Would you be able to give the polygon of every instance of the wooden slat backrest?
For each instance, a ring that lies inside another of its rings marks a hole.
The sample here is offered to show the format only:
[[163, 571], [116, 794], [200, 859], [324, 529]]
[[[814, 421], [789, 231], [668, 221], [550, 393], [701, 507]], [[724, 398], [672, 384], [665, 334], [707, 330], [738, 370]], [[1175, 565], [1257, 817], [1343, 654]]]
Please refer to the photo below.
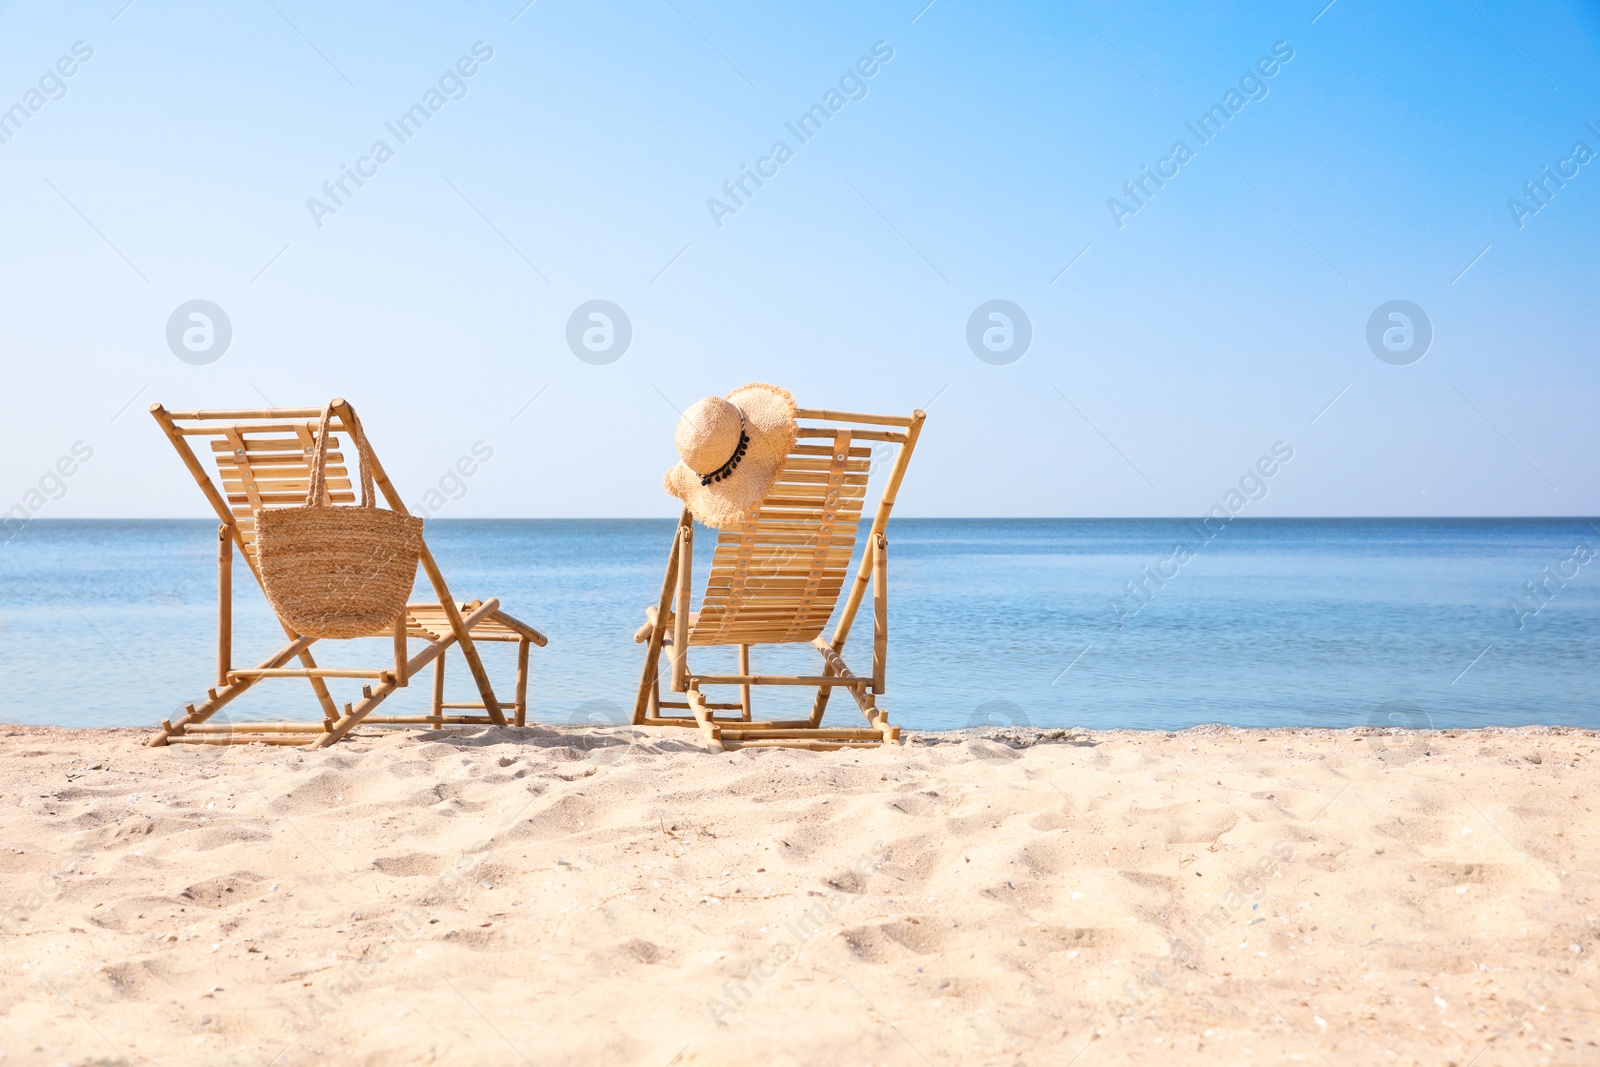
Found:
[[[203, 435], [209, 439], [220, 477], [220, 487], [239, 530], [245, 554], [254, 562], [256, 545], [256, 515], [264, 508], [304, 505], [309, 487], [311, 451], [315, 441], [316, 420], [285, 426], [281, 421], [267, 429], [256, 429], [245, 423], [207, 427]], [[330, 433], [327, 466], [328, 503], [353, 504], [356, 498], [337, 434]]]
[[689, 637], [692, 645], [780, 643], [813, 640], [828, 621], [846, 581], [872, 463], [872, 447], [853, 442], [850, 428], [829, 427], [832, 437], [802, 436], [784, 461], [776, 481], [745, 524], [719, 531], [704, 600]]

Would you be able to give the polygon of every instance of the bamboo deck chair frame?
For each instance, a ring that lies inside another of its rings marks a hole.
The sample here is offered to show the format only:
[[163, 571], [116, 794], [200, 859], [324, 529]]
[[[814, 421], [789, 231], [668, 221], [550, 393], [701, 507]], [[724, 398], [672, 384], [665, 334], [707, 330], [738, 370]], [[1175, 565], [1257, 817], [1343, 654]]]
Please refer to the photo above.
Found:
[[[420, 562], [437, 597], [437, 603], [408, 603], [392, 628], [369, 636], [392, 638], [393, 662], [374, 669], [319, 668], [309, 648], [319, 639], [297, 634], [279, 619], [290, 642], [254, 668], [235, 668], [232, 661], [233, 568], [236, 549], [259, 585], [262, 579], [255, 552], [255, 517], [264, 507], [303, 505], [309, 484], [309, 465], [323, 408], [168, 411], [158, 403], [149, 409], [218, 516], [218, 626], [216, 683], [203, 702], [187, 705], [178, 720], [165, 720], [148, 745], [261, 743], [321, 748], [333, 745], [358, 724], [437, 726], [448, 724], [508, 725], [504, 705], [496, 696], [478, 651], [477, 642], [513, 642], [518, 644], [511, 725], [525, 723], [530, 645], [546, 646], [545, 636], [501, 610], [496, 599], [457, 603], [424, 540]], [[208, 719], [264, 679], [291, 678], [308, 680], [324, 715], [322, 722], [209, 723]], [[334, 400], [327, 468], [328, 503], [352, 504], [356, 497], [336, 432], [347, 441], [355, 413], [346, 401]], [[372, 711], [431, 663], [434, 669], [430, 716], [376, 716]], [[482, 698], [477, 702], [444, 702], [445, 652], [458, 646]], [[359, 701], [338, 708], [326, 684], [326, 678], [368, 679]], [[391, 510], [408, 512], [375, 454], [368, 455], [374, 480]], [[209, 439], [217, 474], [215, 482], [190, 443], [196, 439]], [[416, 637], [426, 644], [412, 655], [408, 641]], [[478, 709], [483, 715], [459, 714]]]
[[[824, 750], [898, 743], [900, 731], [875, 701], [885, 691], [888, 622], [886, 526], [926, 415], [920, 409], [905, 417], [799, 408], [799, 434], [776, 480], [745, 523], [719, 531], [701, 611], [689, 613], [695, 521], [686, 507], [680, 517], [658, 603], [646, 611], [647, 621], [633, 636], [648, 647], [632, 720], [635, 725], [696, 727], [711, 748], [794, 747]], [[866, 546], [831, 638], [821, 636], [845, 585], [872, 466], [873, 446], [885, 442], [898, 448], [868, 533]], [[821, 675], [764, 675], [750, 673], [751, 645], [809, 642], [823, 658]], [[816, 687], [817, 691], [808, 719], [754, 720], [752, 690], [764, 686]], [[870, 584], [872, 592], [873, 639], [871, 676], [855, 676], [841, 656]], [[698, 645], [735, 645], [738, 649], [738, 675], [695, 674], [688, 667], [688, 649]], [[863, 728], [822, 728], [822, 721], [832, 691], [846, 689], [870, 724]], [[739, 703], [711, 703], [702, 691], [705, 686], [738, 686]], [[684, 694], [683, 700], [663, 700], [660, 683], [662, 652], [669, 656], [671, 691]]]

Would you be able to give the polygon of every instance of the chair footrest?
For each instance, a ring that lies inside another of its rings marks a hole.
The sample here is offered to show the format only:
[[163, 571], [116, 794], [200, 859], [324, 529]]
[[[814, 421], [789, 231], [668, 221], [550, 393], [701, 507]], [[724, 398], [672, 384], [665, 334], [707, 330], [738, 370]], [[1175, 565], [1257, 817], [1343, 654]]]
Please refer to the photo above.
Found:
[[883, 734], [877, 730], [864, 728], [751, 728], [728, 724], [718, 723], [723, 741], [736, 741], [752, 739], [805, 738], [819, 740], [855, 740], [879, 742], [883, 741]]
[[[746, 721], [741, 719], [713, 718], [712, 723], [717, 727], [724, 730], [753, 730], [768, 729], [811, 730], [809, 720]], [[696, 728], [701, 724], [695, 718], [684, 716], [647, 716], [641, 724], [647, 726], [682, 726]]]
[[868, 749], [880, 747], [885, 741], [879, 736], [872, 740], [816, 739], [794, 738], [766, 738], [742, 740], [724, 738], [720, 739], [725, 749], [732, 750], [743, 748], [796, 748], [817, 751], [834, 751], [842, 749]]
[[497, 725], [487, 716], [446, 715], [442, 716], [386, 716], [368, 715], [357, 725], [427, 725], [434, 724], [457, 725], [461, 724], [490, 726]]
[[235, 745], [253, 744], [309, 746], [315, 745], [323, 734], [319, 731], [314, 733], [280, 734], [273, 733], [189, 734], [169, 736], [166, 740], [166, 744]]
[[773, 685], [827, 688], [837, 687], [850, 688], [870, 686], [872, 679], [832, 675], [806, 676], [722, 675], [690, 675], [689, 682], [693, 685], [745, 685], [762, 686]]

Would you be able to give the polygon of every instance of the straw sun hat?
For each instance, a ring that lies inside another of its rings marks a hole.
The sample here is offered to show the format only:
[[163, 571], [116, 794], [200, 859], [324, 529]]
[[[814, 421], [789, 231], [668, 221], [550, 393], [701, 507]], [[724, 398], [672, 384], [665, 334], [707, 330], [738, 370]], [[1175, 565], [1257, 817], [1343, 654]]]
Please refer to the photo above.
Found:
[[772, 485], [780, 467], [798, 436], [796, 405], [788, 391], [769, 384], [753, 383], [722, 397], [706, 397], [687, 409], [676, 426], [675, 443], [681, 461], [667, 473], [664, 482], [667, 492], [685, 502], [695, 518], [708, 527], [717, 528], [741, 522]]

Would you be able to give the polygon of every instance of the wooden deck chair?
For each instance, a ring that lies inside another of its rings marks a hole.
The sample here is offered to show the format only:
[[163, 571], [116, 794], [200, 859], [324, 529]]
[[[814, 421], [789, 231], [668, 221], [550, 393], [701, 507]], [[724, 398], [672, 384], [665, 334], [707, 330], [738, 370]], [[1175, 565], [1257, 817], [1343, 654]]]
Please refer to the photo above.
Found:
[[[177, 721], [166, 720], [149, 745], [263, 743], [327, 748], [360, 723], [432, 726], [459, 723], [508, 725], [505, 710], [495, 694], [477, 648], [477, 641], [512, 642], [518, 644], [512, 723], [524, 725], [530, 645], [546, 646], [546, 637], [502, 611], [497, 600], [456, 602], [425, 543], [420, 560], [438, 602], [408, 604], [393, 626], [371, 635], [392, 639], [393, 661], [371, 669], [318, 668], [309, 647], [318, 639], [299, 635], [280, 620], [290, 642], [253, 669], [235, 668], [232, 661], [232, 585], [234, 550], [238, 549], [259, 584], [261, 576], [256, 555], [256, 516], [266, 507], [303, 505], [309, 485], [309, 465], [322, 408], [169, 412], [157, 403], [150, 410], [218, 515], [219, 606], [216, 684], [200, 704], [189, 704]], [[308, 681], [324, 713], [322, 722], [207, 723], [213, 715], [262, 680], [292, 678]], [[431, 715], [405, 717], [372, 715], [378, 705], [430, 663], [434, 666]], [[447, 704], [443, 699], [445, 651], [457, 645], [476, 683], [481, 702]], [[354, 503], [355, 495], [338, 439], [330, 436], [326, 473], [329, 503]], [[326, 678], [368, 679], [359, 702], [337, 707], [326, 684]], [[405, 506], [374, 454], [370, 458], [375, 484], [393, 510], [405, 513]], [[354, 409], [337, 399], [329, 433], [348, 433]], [[190, 442], [207, 441], [218, 470], [214, 482]], [[408, 642], [415, 637], [425, 644], [413, 655]], [[484, 715], [449, 714], [480, 709]]]
[[[886, 689], [887, 611], [887, 522], [924, 420], [923, 411], [900, 417], [799, 409], [800, 432], [773, 485], [743, 524], [719, 531], [701, 611], [690, 614], [694, 522], [686, 507], [680, 519], [658, 604], [646, 610], [646, 622], [633, 636], [648, 648], [633, 715], [635, 725], [697, 727], [712, 749], [752, 746], [800, 747], [824, 750], [898, 742], [899, 730], [875, 701]], [[820, 637], [845, 586], [872, 465], [875, 443], [893, 447], [894, 458], [860, 563], [832, 638]], [[821, 655], [820, 675], [767, 675], [750, 673], [750, 647], [808, 641]], [[753, 718], [752, 689], [763, 686], [815, 687], [817, 691], [808, 719], [759, 721]], [[871, 676], [855, 676], [841, 656], [869, 583], [872, 587], [874, 633]], [[738, 675], [695, 674], [688, 668], [689, 647], [737, 645]], [[822, 720], [833, 689], [846, 688], [871, 725], [863, 728], [823, 728]], [[686, 694], [681, 701], [663, 700], [659, 685], [662, 650], [668, 650], [672, 692]], [[739, 702], [710, 703], [702, 690], [708, 686], [738, 686]], [[669, 715], [669, 709], [687, 710], [689, 715]]]

